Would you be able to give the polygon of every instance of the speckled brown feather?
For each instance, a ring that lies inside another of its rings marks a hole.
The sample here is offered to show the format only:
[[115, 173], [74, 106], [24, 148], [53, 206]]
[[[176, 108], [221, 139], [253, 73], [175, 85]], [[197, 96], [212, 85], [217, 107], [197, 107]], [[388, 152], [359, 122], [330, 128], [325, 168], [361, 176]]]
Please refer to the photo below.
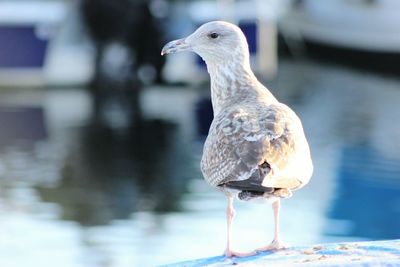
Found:
[[[244, 180], [249, 178], [253, 172], [257, 170], [260, 164], [266, 161], [272, 166], [273, 171], [285, 170], [291, 162], [292, 156], [297, 153], [295, 140], [298, 138], [298, 130], [294, 127], [299, 125], [297, 116], [286, 106], [280, 103], [276, 103], [269, 105], [258, 103], [258, 105], [235, 105], [228, 109], [221, 111], [215, 118], [210, 128], [209, 134], [204, 146], [203, 159], [202, 157], [201, 168], [206, 179], [214, 187], [229, 181]], [[295, 175], [292, 177], [281, 177], [279, 187], [292, 189], [298, 187], [302, 182], [300, 178]], [[273, 174], [270, 179], [274, 179]]]

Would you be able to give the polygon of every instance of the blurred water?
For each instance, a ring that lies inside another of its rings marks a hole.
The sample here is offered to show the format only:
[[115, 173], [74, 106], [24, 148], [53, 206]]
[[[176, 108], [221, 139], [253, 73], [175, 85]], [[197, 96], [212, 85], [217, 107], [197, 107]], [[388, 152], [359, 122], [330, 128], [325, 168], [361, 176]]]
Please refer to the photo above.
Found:
[[[114, 266], [148, 266], [220, 254], [225, 246], [225, 197], [207, 186], [202, 179], [199, 167], [203, 138], [197, 134], [196, 108], [208, 94], [208, 88], [189, 88], [154, 87], [143, 90], [142, 99], [143, 118], [131, 127], [127, 127], [123, 107], [110, 100], [105, 109], [105, 122], [99, 124], [94, 118], [94, 103], [87, 91], [76, 89], [0, 91], [1, 146], [0, 151], [0, 266]], [[283, 239], [290, 245], [340, 241], [400, 238], [400, 204], [400, 80], [380, 75], [314, 63], [283, 61], [280, 67], [279, 77], [269, 85], [280, 100], [292, 106], [302, 119], [311, 147], [316, 170], [310, 184], [283, 203], [281, 224]], [[239, 249], [250, 249], [271, 241], [273, 226], [270, 206], [236, 203], [237, 213], [234, 229], [234, 244]]]

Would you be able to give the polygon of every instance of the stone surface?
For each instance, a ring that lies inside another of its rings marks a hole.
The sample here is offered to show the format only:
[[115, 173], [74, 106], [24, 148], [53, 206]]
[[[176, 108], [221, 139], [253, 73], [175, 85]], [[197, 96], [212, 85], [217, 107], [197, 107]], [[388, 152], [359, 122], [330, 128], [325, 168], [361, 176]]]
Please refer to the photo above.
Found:
[[241, 258], [227, 258], [224, 256], [218, 256], [206, 258], [166, 265], [164, 267], [177, 267], [222, 266], [400, 266], [400, 240], [390, 240], [386, 241], [375, 241], [347, 243], [336, 243], [298, 247], [294, 247], [276, 252], [263, 252], [253, 256]]

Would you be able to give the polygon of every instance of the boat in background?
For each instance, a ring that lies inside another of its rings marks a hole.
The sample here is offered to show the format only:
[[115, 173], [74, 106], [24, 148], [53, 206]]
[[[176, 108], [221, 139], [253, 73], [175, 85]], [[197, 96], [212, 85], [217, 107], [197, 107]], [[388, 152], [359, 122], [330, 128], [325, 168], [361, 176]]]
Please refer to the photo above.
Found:
[[299, 38], [320, 44], [368, 52], [389, 53], [400, 53], [400, 1], [396, 0], [341, 0], [331, 1], [309, 0], [297, 0], [292, 2], [292, 6], [283, 20], [281, 29], [287, 29], [286, 34], [294, 38]]
[[92, 54], [84, 48], [84, 42], [74, 36], [79, 23], [74, 12], [70, 12], [75, 7], [70, 3], [55, 1], [0, 1], [0, 87], [28, 87], [78, 85], [86, 83], [90, 79], [92, 72]]

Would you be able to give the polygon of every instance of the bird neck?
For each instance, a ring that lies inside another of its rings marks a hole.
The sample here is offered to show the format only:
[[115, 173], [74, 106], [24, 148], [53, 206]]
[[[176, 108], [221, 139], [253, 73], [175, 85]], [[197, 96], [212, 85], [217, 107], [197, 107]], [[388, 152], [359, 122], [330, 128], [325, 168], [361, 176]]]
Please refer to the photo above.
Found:
[[209, 62], [206, 61], [208, 71], [210, 75], [211, 83], [211, 97], [214, 114], [214, 117], [225, 106], [233, 104], [245, 99], [256, 98], [259, 93], [256, 89], [260, 87], [255, 83], [259, 83], [251, 69], [249, 59], [245, 57], [245, 59], [239, 57], [235, 59], [230, 58], [225, 60], [220, 59]]

